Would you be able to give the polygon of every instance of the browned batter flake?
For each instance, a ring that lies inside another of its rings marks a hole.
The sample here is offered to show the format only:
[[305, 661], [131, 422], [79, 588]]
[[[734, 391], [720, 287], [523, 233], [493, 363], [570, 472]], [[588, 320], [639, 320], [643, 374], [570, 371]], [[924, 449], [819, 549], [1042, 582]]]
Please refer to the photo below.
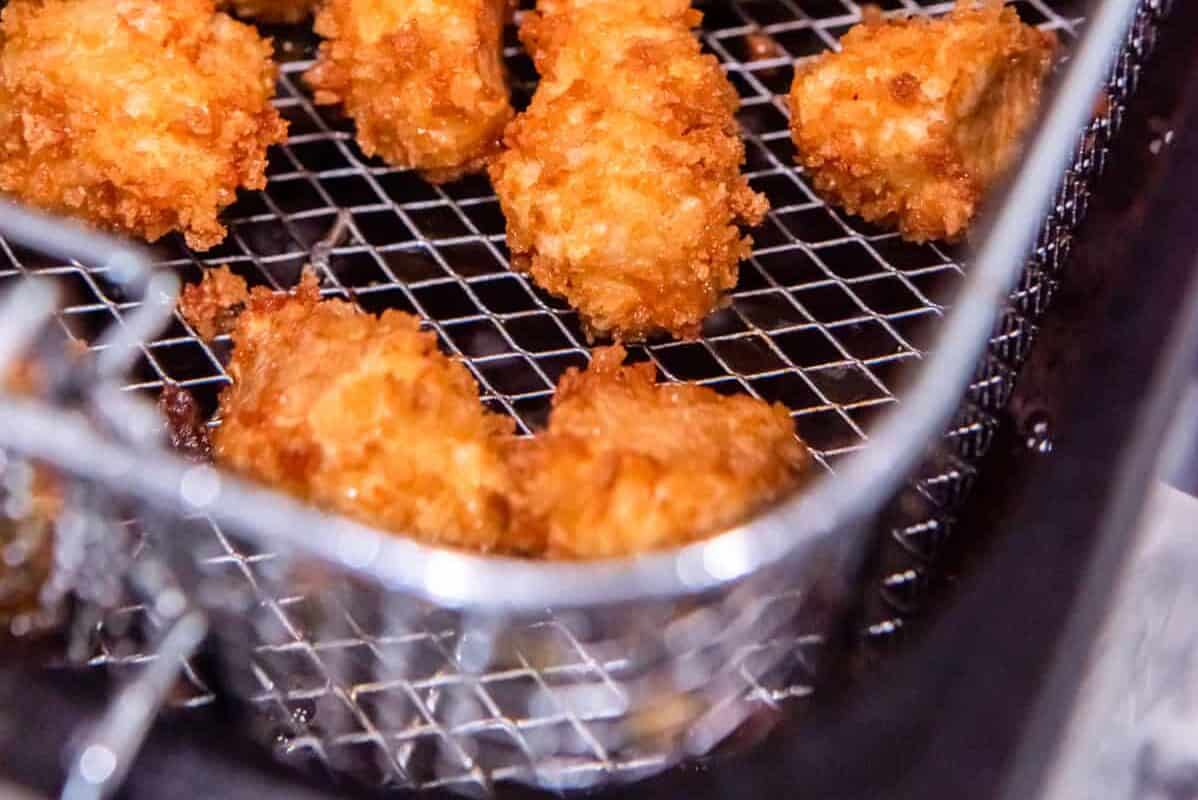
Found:
[[914, 101], [920, 92], [920, 82], [915, 76], [908, 72], [904, 72], [892, 78], [890, 87], [892, 96], [896, 102], [906, 105]]
[[221, 334], [228, 333], [249, 296], [248, 288], [244, 279], [234, 273], [226, 265], [206, 270], [199, 283], [186, 285], [181, 294], [178, 306], [181, 314], [203, 339], [210, 340]]
[[165, 384], [158, 401], [159, 408], [166, 421], [169, 444], [172, 448], [191, 460], [199, 462], [208, 462], [212, 460], [212, 449], [208, 428], [202, 417], [199, 405], [192, 394], [185, 389], [174, 384]]

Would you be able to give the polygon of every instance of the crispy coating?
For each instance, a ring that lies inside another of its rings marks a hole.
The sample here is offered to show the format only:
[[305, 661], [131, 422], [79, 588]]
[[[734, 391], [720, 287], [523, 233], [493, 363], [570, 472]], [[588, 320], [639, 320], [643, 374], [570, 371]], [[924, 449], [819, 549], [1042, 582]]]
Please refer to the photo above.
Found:
[[596, 350], [587, 371], [568, 370], [560, 381], [547, 431], [515, 444], [512, 460], [516, 481], [515, 509], [518, 526], [545, 529], [547, 557], [581, 559], [630, 555], [688, 543], [731, 526], [795, 486], [809, 459], [785, 408], [745, 396], [725, 397], [708, 388], [685, 384], [655, 384], [652, 364], [622, 365], [625, 350], [618, 346]]
[[342, 300], [321, 300], [314, 276], [308, 272], [296, 292], [281, 296], [261, 287], [252, 290], [231, 332], [234, 348], [228, 369], [233, 384], [221, 393], [219, 412], [221, 422], [212, 439], [216, 461], [243, 474], [369, 524], [415, 536], [427, 542], [486, 551], [526, 552], [537, 545], [508, 534], [510, 481], [503, 455], [513, 427], [510, 419], [485, 411], [469, 370], [438, 352], [434, 334], [420, 331], [416, 317], [392, 310], [377, 318]]
[[221, 6], [227, 8], [240, 17], [256, 19], [264, 22], [281, 23], [298, 23], [311, 16], [321, 0], [222, 0]]
[[317, 64], [305, 74], [318, 104], [342, 104], [356, 123], [358, 141], [365, 153], [379, 156], [395, 166], [415, 168], [434, 182], [448, 181], [482, 168], [498, 149], [503, 129], [513, 115], [502, 57], [502, 32], [508, 0], [328, 0], [317, 14], [315, 30], [327, 40], [321, 46]]
[[1055, 36], [1021, 23], [1014, 9], [989, 0], [980, 6], [966, 0], [944, 18], [882, 21], [877, 15], [846, 33], [839, 53], [828, 52], [797, 67], [790, 98], [792, 134], [801, 163], [823, 196], [871, 222], [897, 227], [906, 240], [958, 239], [967, 229], [987, 188], [1015, 157], [1021, 137], [1038, 110], [1042, 84], [1050, 68], [1056, 45]]
[[201, 250], [219, 243], [226, 233], [216, 215], [234, 200], [238, 187], [258, 189], [265, 185], [266, 148], [285, 137], [286, 126], [270, 103], [275, 75], [270, 46], [253, 28], [214, 11], [213, 0], [11, 0], [0, 18], [0, 190], [46, 210], [79, 217], [96, 225], [154, 240], [172, 230], [182, 231], [191, 246]]
[[753, 192], [738, 171], [745, 156], [735, 115], [739, 99], [713, 56], [703, 55], [690, 29], [701, 17], [685, 0], [661, 0], [649, 4], [628, 0], [542, 0], [522, 24], [521, 35], [543, 77], [530, 108], [507, 127], [505, 151], [489, 171], [507, 219], [508, 242], [517, 267], [530, 273], [538, 284], [577, 306], [591, 332], [632, 341], [662, 330], [680, 336], [695, 335], [702, 320], [737, 281], [738, 262], [749, 254], [751, 243], [736, 226], [758, 224], [768, 208], [764, 197]]

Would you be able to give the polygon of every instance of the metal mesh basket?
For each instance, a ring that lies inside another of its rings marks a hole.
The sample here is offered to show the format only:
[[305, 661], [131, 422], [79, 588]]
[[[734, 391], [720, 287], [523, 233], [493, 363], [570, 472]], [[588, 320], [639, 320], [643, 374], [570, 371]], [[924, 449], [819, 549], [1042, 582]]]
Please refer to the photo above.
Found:
[[[0, 342], [22, 342], [51, 309], [32, 276], [55, 276], [67, 299], [52, 316], [67, 335], [91, 346], [97, 356], [68, 372], [49, 402], [9, 397], [0, 408], [0, 446], [42, 460], [86, 488], [90, 513], [115, 529], [122, 509], [135, 509], [151, 553], [131, 577], [148, 604], [112, 614], [98, 632], [96, 663], [142, 663], [149, 657], [124, 636], [132, 615], [168, 632], [153, 684], [165, 692], [183, 634], [170, 638], [193, 605], [207, 613], [219, 666], [215, 681], [263, 711], [252, 724], [287, 758], [316, 761], [371, 784], [483, 791], [506, 779], [569, 788], [640, 777], [723, 742], [754, 713], [771, 713], [810, 692], [822, 638], [839, 620], [876, 512], [924, 459], [891, 537], [918, 560], [885, 583], [895, 605], [905, 601], [985, 447], [1084, 209], [1086, 195], [1165, 7], [1157, 1], [1104, 0], [1081, 8], [1077, 2], [1019, 1], [1022, 15], [1060, 32], [1072, 55], [1047, 117], [967, 269], [952, 249], [911, 245], [822, 203], [794, 167], [783, 101], [795, 60], [830, 47], [861, 11], [851, 1], [740, 1], [706, 5], [702, 42], [722, 60], [741, 95], [750, 181], [773, 205], [728, 307], [709, 317], [697, 342], [651, 342], [636, 354], [654, 361], [663, 380], [688, 380], [785, 403], [827, 475], [801, 496], [710, 542], [632, 561], [592, 564], [534, 564], [439, 551], [334, 518], [161, 451], [159, 420], [139, 398], [173, 382], [190, 390], [209, 414], [224, 383], [224, 343], [204, 344], [172, 310], [176, 279], [195, 280], [202, 266], [227, 263], [253, 285], [290, 286], [309, 259], [319, 263], [325, 293], [350, 297], [369, 311], [395, 307], [417, 313], [478, 379], [487, 404], [514, 417], [525, 433], [544, 420], [556, 377], [588, 354], [576, 313], [509, 270], [498, 203], [481, 177], [437, 188], [361, 155], [344, 118], [313, 106], [298, 77], [312, 56], [312, 35], [303, 28], [272, 29], [283, 68], [276, 104], [291, 123], [291, 139], [272, 155], [267, 190], [243, 196], [227, 214], [231, 236], [213, 251], [197, 255], [172, 238], [147, 253], [7, 208], [0, 216], [0, 282], [32, 286], [0, 321]], [[508, 54], [518, 103], [532, 92], [532, 65], [511, 39]], [[766, 35], [779, 56], [752, 62], [746, 37]], [[60, 536], [65, 553], [100, 540], [93, 534]], [[937, 13], [949, 7], [901, 1], [893, 9]], [[62, 580], [84, 588], [98, 580], [77, 570]], [[120, 559], [129, 548], [110, 546], [105, 557]], [[1108, 95], [1096, 115], [1094, 100], [1104, 84]], [[933, 446], [955, 411], [947, 440]]]

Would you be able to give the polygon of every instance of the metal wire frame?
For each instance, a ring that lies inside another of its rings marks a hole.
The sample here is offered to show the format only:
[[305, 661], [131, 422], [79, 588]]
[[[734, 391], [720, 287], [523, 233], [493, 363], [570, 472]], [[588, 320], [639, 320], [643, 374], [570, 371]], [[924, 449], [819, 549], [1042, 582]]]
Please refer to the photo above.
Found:
[[[786, 90], [791, 60], [825, 48], [858, 16], [857, 7], [835, 0], [797, 5], [785, 1], [710, 8], [703, 42], [724, 61], [742, 97], [751, 180], [774, 204], [730, 306], [709, 320], [700, 343], [654, 342], [637, 355], [654, 360], [665, 380], [690, 379], [787, 403], [820, 462], [832, 470], [840, 456], [864, 446], [872, 417], [895, 400], [899, 367], [921, 357], [926, 341], [922, 323], [939, 315], [963, 269], [943, 247], [913, 247], [821, 204], [791, 167], [784, 106], [776, 94]], [[157, 247], [156, 259], [193, 278], [197, 265], [228, 262], [251, 281], [281, 288], [291, 284], [312, 247], [343, 223], [345, 241], [336, 241], [318, 261], [328, 292], [352, 296], [367, 309], [397, 307], [421, 313], [448, 349], [471, 365], [490, 403], [515, 417], [525, 432], [542, 420], [556, 375], [585, 359], [585, 344], [574, 313], [508, 272], [496, 205], [484, 182], [467, 180], [445, 188], [426, 187], [408, 175], [365, 160], [351, 140], [344, 121], [313, 108], [295, 77], [305, 64], [289, 62], [280, 81], [280, 107], [293, 124], [293, 136], [272, 162], [271, 186], [264, 193], [246, 197], [230, 212], [232, 235], [216, 252], [197, 256], [173, 241]], [[179, 319], [168, 333], [150, 343], [131, 389], [155, 391], [168, 379], [192, 388], [212, 409], [215, 389], [225, 381], [219, 350], [200, 342]], [[88, 302], [73, 303], [60, 318], [69, 332], [84, 339], [105, 325], [92, 317], [118, 318], [131, 307], [107, 286], [102, 273], [53, 263], [30, 266], [27, 253], [4, 246], [14, 275], [34, 271], [77, 276], [76, 288]], [[450, 673], [427, 685], [400, 687], [413, 695], [432, 735], [451, 744], [459, 732], [439, 724], [428, 693], [454, 682], [452, 657], [445, 659]], [[1078, 23], [1065, 4], [1018, 3], [1023, 14], [1072, 36]], [[810, 690], [802, 682], [765, 687], [748, 680], [747, 694], [762, 701], [781, 702]], [[779, 58], [745, 63], [745, 35], [765, 33], [779, 49]], [[360, 627], [356, 637], [330, 643], [298, 640], [296, 650], [310, 654], [346, 647], [378, 647]], [[590, 735], [592, 768], [607, 773], [651, 767], [650, 762], [613, 763]], [[280, 694], [277, 680], [266, 674], [260, 699], [286, 709], [315, 696]], [[254, 566], [270, 557], [243, 553], [230, 546], [212, 562], [233, 564], [252, 580]], [[287, 747], [323, 752], [327, 745], [357, 742], [303, 734]], [[505, 775], [501, 770], [482, 777], [466, 757], [463, 772], [433, 782], [483, 782]], [[410, 641], [428, 643], [445, 656], [444, 635], [426, 630]], [[529, 78], [527, 58], [513, 49], [509, 54], [516, 77]], [[276, 611], [284, 621], [301, 598], [279, 598]], [[601, 717], [582, 718], [563, 718], [581, 733]], [[803, 648], [819, 640], [809, 635], [776, 646]], [[326, 677], [322, 697], [346, 698]], [[546, 669], [530, 666], [523, 678], [545, 681]], [[493, 717], [499, 706], [475, 685]], [[604, 676], [617, 666], [590, 659]], [[98, 661], [140, 657], [111, 652]], [[302, 42], [289, 55], [308, 55]], [[949, 4], [935, 4], [925, 10], [942, 12]]]

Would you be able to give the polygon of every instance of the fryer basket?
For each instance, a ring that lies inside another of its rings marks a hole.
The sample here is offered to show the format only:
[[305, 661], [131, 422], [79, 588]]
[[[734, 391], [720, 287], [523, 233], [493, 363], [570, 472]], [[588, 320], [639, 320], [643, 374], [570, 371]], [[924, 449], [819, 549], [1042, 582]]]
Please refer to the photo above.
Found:
[[[89, 514], [123, 535], [86, 539], [117, 565], [129, 554], [123, 512], [132, 510], [148, 547], [129, 581], [146, 604], [114, 609], [93, 633], [97, 664], [143, 663], [131, 618], [164, 644], [166, 669], [177, 656], [170, 633], [198, 607], [207, 615], [218, 674], [192, 677], [198, 703], [214, 688], [231, 691], [262, 712], [252, 723], [285, 759], [322, 764], [368, 784], [484, 793], [507, 779], [566, 789], [641, 777], [727, 741], [749, 719], [783, 712], [812, 691], [825, 638], [843, 619], [875, 513], [922, 459], [888, 539], [900, 549], [883, 587], [892, 611], [905, 608], [984, 452], [1065, 258], [1089, 190], [1167, 5], [1153, 0], [1092, 2], [1083, 27], [1076, 3], [1020, 0], [1019, 11], [1060, 33], [1071, 55], [1054, 104], [967, 269], [952, 249], [910, 245], [820, 202], [793, 167], [784, 111], [791, 61], [829, 46], [860, 14], [851, 2], [740, 2], [707, 5], [703, 43], [725, 63], [742, 99], [750, 180], [774, 205], [729, 306], [712, 316], [698, 342], [654, 341], [633, 353], [654, 362], [665, 381], [687, 379], [786, 403], [827, 476], [807, 493], [714, 540], [641, 560], [592, 565], [532, 564], [437, 551], [332, 517], [162, 452], [159, 422], [138, 398], [172, 382], [190, 389], [209, 412], [224, 381], [222, 342], [203, 344], [172, 310], [177, 276], [194, 280], [201, 265], [229, 264], [252, 283], [286, 288], [307, 259], [317, 263], [327, 293], [351, 297], [368, 310], [396, 307], [417, 312], [478, 378], [487, 404], [514, 417], [524, 433], [543, 421], [556, 375], [585, 361], [586, 343], [575, 313], [508, 270], [498, 207], [484, 179], [433, 187], [360, 154], [344, 119], [312, 105], [299, 80], [313, 43], [303, 27], [273, 30], [283, 67], [278, 104], [292, 125], [291, 138], [272, 156], [269, 187], [230, 208], [230, 239], [210, 253], [194, 254], [173, 237], [144, 252], [9, 208], [0, 209], [2, 278], [58, 275], [68, 295], [53, 317], [69, 335], [93, 346], [97, 367], [73, 367], [49, 400], [9, 397], [0, 408], [0, 443], [16, 457], [36, 458], [82, 491]], [[44, 299], [0, 322], [0, 352], [50, 312]], [[508, 54], [518, 101], [531, 92], [531, 64], [511, 41]], [[58, 578], [111, 608], [92, 571]], [[769, 36], [778, 57], [748, 62], [747, 36]], [[61, 548], [79, 550], [79, 528], [60, 525]], [[938, 13], [949, 6], [903, 2], [905, 10]], [[893, 617], [874, 624], [879, 633], [896, 628]], [[946, 439], [935, 439], [955, 410]]]

